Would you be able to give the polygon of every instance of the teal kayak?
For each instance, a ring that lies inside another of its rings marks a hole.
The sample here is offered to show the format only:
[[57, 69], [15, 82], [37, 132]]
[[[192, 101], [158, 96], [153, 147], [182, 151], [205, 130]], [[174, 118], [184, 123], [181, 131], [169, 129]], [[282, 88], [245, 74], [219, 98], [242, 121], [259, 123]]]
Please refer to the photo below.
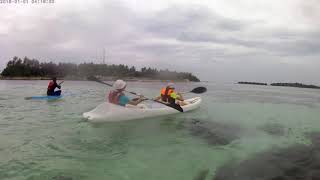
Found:
[[59, 96], [37, 96], [25, 97], [26, 100], [43, 100], [58, 99], [62, 97], [61, 95]]

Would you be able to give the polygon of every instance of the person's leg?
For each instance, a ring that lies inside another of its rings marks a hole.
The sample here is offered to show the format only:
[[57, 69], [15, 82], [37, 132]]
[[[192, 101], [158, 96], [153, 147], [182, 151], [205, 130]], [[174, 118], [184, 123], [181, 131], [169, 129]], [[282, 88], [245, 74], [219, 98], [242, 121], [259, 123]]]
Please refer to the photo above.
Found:
[[60, 96], [61, 94], [61, 90], [58, 90], [54, 92], [54, 96]]
[[189, 104], [189, 103], [185, 101], [181, 101], [181, 102], [180, 106], [184, 106]]
[[176, 100], [176, 104], [179, 104], [181, 106], [188, 105], [189, 103], [185, 101]]

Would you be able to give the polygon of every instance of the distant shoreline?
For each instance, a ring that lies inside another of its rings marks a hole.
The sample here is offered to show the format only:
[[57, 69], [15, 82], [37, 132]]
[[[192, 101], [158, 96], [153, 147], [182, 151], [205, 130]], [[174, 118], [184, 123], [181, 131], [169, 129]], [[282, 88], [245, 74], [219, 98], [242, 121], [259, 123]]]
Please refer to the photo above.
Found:
[[[107, 81], [114, 81], [118, 79], [122, 79], [126, 81], [137, 82], [166, 82], [170, 81], [177, 82], [193, 82], [187, 79], [181, 80], [182, 79], [174, 80], [165, 80], [157, 79], [143, 78], [139, 78], [121, 77], [99, 77], [100, 80]], [[2, 77], [4, 76], [0, 77], [0, 80], [50, 80], [53, 78], [49, 77]], [[67, 77], [63, 78], [57, 78], [58, 80], [62, 80], [87, 81], [91, 81], [86, 78], [74, 77]]]
[[46, 77], [0, 77], [0, 80], [49, 80], [52, 78]]
[[253, 82], [246, 82], [240, 81], [242, 82], [238, 82], [238, 84], [241, 84], [256, 85], [273, 86], [291, 87], [300, 88], [305, 88], [316, 89], [320, 89], [320, 87], [315, 85], [310, 85], [299, 83], [272, 83], [268, 85], [267, 83]]
[[200, 82], [200, 79], [196, 77], [196, 76], [189, 72], [185, 72], [169, 71], [168, 69], [162, 70], [163, 69], [158, 70], [157, 68], [144, 67], [138, 70], [133, 66], [129, 67], [128, 65], [120, 64], [119, 65], [111, 64], [84, 63], [79, 64], [73, 63], [67, 63], [61, 62], [57, 63], [49, 62], [39, 62], [38, 60], [25, 57], [21, 58], [15, 56], [10, 60], [9, 60], [5, 69], [1, 73], [1, 79], [12, 80], [46, 80], [51, 78], [49, 77], [54, 77], [61, 78], [69, 80], [87, 80], [87, 76], [96, 76], [102, 80], [108, 80], [112, 81], [118, 79], [124, 79], [130, 81], [154, 81], [162, 81], [170, 80], [182, 82], [189, 81]]
[[251, 82], [238, 82], [238, 84], [244, 84], [257, 85], [262, 85], [267, 86], [267, 83]]

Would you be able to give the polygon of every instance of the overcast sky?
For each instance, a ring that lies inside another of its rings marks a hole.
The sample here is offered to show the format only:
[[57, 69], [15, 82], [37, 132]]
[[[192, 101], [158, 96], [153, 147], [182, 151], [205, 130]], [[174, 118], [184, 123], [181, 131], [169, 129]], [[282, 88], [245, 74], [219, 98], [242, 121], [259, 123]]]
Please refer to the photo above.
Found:
[[145, 66], [181, 71], [192, 72], [203, 80], [234, 82], [239, 81], [290, 82], [295, 81], [320, 84], [320, 0], [204, 0], [200, 1], [190, 0], [92, 0], [55, 0], [55, 4], [4, 4], [0, 4], [0, 69], [4, 68], [8, 60], [15, 56], [36, 58], [42, 61], [86, 62], [91, 61], [101, 63], [105, 47], [107, 56], [106, 63], [134, 65], [139, 68]]

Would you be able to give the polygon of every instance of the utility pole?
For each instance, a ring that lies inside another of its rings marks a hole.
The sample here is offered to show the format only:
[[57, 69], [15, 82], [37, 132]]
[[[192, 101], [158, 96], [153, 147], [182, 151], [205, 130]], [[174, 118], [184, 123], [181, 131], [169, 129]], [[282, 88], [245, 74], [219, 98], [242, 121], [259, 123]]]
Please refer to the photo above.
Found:
[[100, 50], [96, 49], [95, 56], [95, 61], [97, 62], [99, 58], [99, 51]]
[[103, 64], [105, 64], [106, 55], [106, 51], [104, 47], [103, 49]]

